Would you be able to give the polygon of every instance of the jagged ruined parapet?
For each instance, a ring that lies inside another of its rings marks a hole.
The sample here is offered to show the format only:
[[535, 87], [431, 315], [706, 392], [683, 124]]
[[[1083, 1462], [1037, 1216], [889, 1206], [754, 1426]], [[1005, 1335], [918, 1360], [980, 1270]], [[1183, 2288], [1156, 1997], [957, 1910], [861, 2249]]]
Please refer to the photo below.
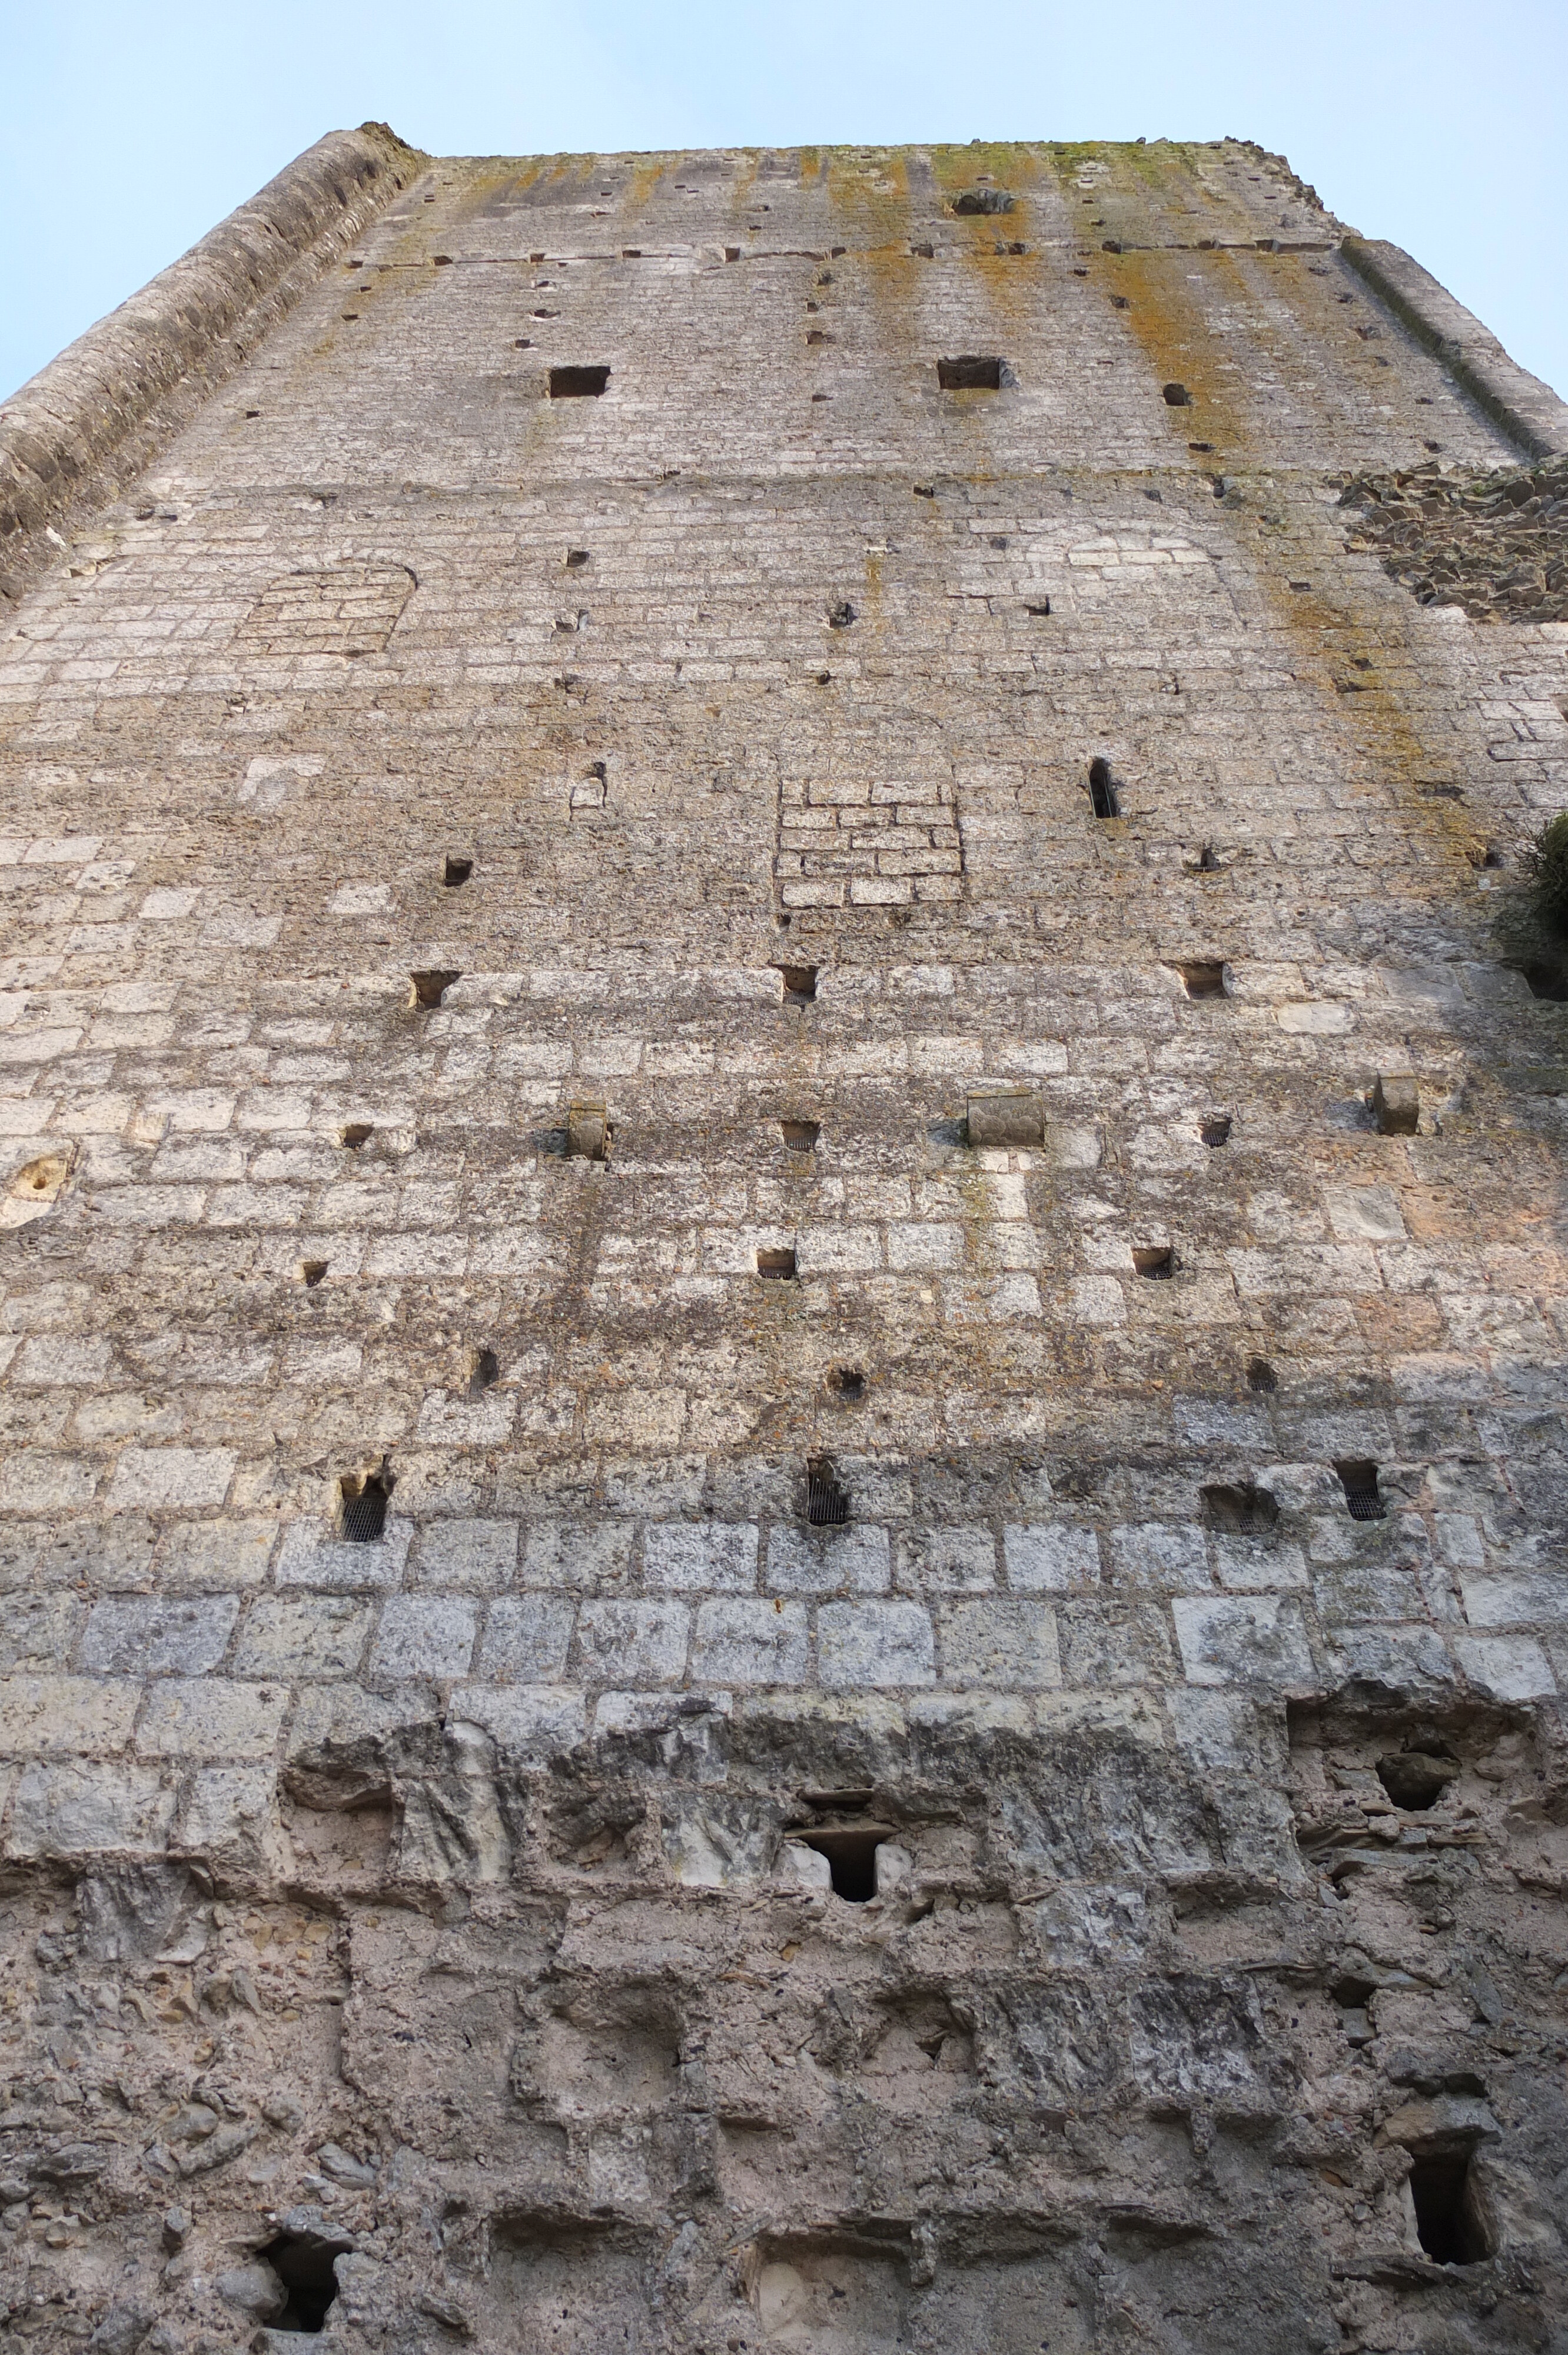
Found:
[[1563, 408], [1405, 256], [1346, 232], [1283, 161], [1246, 144], [1054, 144], [431, 161], [377, 126], [329, 137], [1, 410], [0, 1567], [0, 2311], [37, 2355], [282, 2355], [302, 2331], [347, 2350], [884, 2350], [1553, 2347], [1563, 2304], [1562, 1181], [1567, 969], [1540, 836], [1568, 798]]

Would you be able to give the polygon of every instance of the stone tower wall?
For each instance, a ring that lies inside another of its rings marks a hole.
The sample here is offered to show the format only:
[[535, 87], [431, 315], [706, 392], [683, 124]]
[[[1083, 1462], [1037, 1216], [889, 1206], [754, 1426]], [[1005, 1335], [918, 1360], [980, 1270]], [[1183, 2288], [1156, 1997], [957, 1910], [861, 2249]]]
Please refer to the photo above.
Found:
[[293, 2346], [699, 2355], [1562, 2348], [1567, 1839], [1562, 963], [1522, 922], [1527, 842], [1568, 797], [1568, 414], [1407, 258], [1350, 236], [1280, 161], [1238, 143], [429, 161], [374, 125], [323, 144], [1, 410], [0, 1401], [0, 2302], [24, 2345], [186, 2355]]

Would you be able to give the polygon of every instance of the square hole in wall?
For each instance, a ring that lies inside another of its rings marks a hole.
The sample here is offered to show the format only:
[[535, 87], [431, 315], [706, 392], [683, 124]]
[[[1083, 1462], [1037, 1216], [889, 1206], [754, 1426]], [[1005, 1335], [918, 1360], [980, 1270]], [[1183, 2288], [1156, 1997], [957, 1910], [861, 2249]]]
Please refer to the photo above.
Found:
[[793, 1153], [804, 1155], [814, 1150], [821, 1133], [821, 1124], [815, 1121], [795, 1118], [785, 1118], [779, 1124], [785, 1146]]
[[551, 399], [599, 397], [606, 390], [610, 371], [609, 365], [552, 367], [549, 371], [549, 394]]
[[1225, 969], [1223, 962], [1199, 961], [1179, 964], [1177, 968], [1188, 996], [1194, 999], [1224, 997], [1227, 994], [1225, 983]]
[[467, 883], [471, 878], [474, 861], [471, 857], [461, 857], [449, 854], [445, 857], [442, 876], [443, 885], [449, 888], [458, 888]]
[[1000, 356], [967, 354], [938, 360], [938, 388], [945, 390], [975, 389], [996, 390], [1001, 389], [1003, 363]]
[[386, 1466], [367, 1476], [344, 1475], [340, 1480], [336, 1518], [337, 1536], [346, 1543], [376, 1542], [383, 1536], [387, 1508], [394, 1482], [390, 1471]]
[[1134, 1268], [1139, 1276], [1152, 1280], [1168, 1280], [1173, 1275], [1175, 1269], [1175, 1255], [1173, 1246], [1168, 1244], [1134, 1247], [1132, 1251]]
[[765, 1248], [757, 1252], [757, 1272], [760, 1277], [777, 1280], [793, 1280], [797, 1274], [797, 1253], [793, 1248]]
[[1264, 1535], [1274, 1528], [1280, 1515], [1277, 1501], [1269, 1491], [1250, 1484], [1210, 1484], [1199, 1489], [1207, 1525], [1228, 1533], [1253, 1536]]
[[447, 989], [461, 977], [460, 972], [454, 969], [421, 969], [410, 973], [410, 987], [409, 1007], [430, 1010], [440, 1007]]
[[807, 1460], [807, 1521], [811, 1526], [834, 1527], [845, 1525], [850, 1518], [849, 1496], [838, 1480], [832, 1461], [823, 1455]]
[[788, 964], [779, 967], [783, 1002], [798, 1006], [813, 1002], [817, 993], [818, 968], [813, 965]]
[[1351, 1518], [1358, 1520], [1372, 1520], [1384, 1518], [1386, 1508], [1379, 1491], [1377, 1465], [1370, 1460], [1342, 1460], [1335, 1465]]

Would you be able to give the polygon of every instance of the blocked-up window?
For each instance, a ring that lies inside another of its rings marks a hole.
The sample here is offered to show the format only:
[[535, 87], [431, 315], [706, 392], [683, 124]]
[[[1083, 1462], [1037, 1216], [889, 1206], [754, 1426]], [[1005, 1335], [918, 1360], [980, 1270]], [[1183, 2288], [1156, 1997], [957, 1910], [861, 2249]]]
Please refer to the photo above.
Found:
[[294, 572], [272, 582], [264, 590], [238, 631], [231, 650], [238, 657], [295, 658], [314, 655], [362, 657], [383, 652], [417, 584], [416, 576], [404, 566], [365, 562]]

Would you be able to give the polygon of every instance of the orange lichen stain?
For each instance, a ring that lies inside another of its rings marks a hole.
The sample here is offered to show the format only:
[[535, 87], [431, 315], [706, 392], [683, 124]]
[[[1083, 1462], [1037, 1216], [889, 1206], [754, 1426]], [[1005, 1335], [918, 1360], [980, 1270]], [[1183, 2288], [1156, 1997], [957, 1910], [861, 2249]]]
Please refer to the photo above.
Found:
[[[1212, 300], [1246, 320], [1251, 342], [1282, 370], [1290, 365], [1290, 351], [1270, 336], [1266, 310], [1248, 281], [1258, 263], [1250, 255], [1142, 250], [1091, 257], [1092, 282], [1127, 297], [1132, 306], [1116, 316], [1150, 361], [1152, 402], [1166, 381], [1184, 383], [1193, 405], [1167, 409], [1172, 464], [1244, 477], [1245, 506], [1236, 517], [1235, 541], [1298, 666], [1298, 676], [1310, 678], [1360, 756], [1361, 783], [1396, 790], [1401, 808], [1446, 855], [1425, 883], [1427, 897], [1451, 897], [1456, 862], [1465, 862], [1474, 826], [1459, 805], [1419, 795], [1416, 784], [1446, 774], [1451, 737], [1425, 741], [1419, 719], [1393, 688], [1388, 672], [1400, 655], [1386, 645], [1387, 628], [1418, 613], [1386, 614], [1381, 635], [1369, 632], [1362, 599], [1351, 582], [1340, 599], [1330, 585], [1345, 560], [1332, 525], [1302, 512], [1298, 492], [1272, 494], [1255, 417], [1235, 398], [1221, 358], [1246, 359], [1247, 345], [1238, 336], [1222, 345], [1209, 335], [1188, 281], [1199, 273]], [[1215, 444], [1213, 457], [1183, 447], [1191, 437]], [[1254, 527], [1249, 544], [1242, 539], [1243, 515]], [[1311, 586], [1292, 591], [1290, 580], [1307, 575]], [[1412, 869], [1407, 888], [1421, 889]]]
[[679, 158], [664, 155], [638, 157], [627, 187], [620, 201], [622, 209], [635, 216], [647, 205]]

